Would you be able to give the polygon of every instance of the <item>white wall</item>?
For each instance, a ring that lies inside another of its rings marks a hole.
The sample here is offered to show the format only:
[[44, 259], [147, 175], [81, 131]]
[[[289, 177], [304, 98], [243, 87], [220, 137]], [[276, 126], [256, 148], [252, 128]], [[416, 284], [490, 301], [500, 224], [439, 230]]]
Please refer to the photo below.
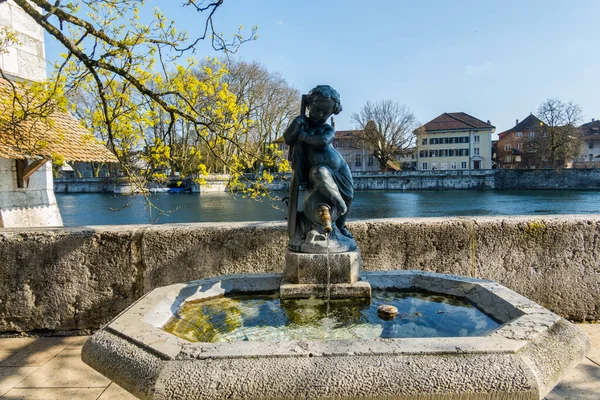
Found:
[[53, 189], [52, 169], [51, 163], [47, 162], [30, 177], [28, 186], [24, 188], [17, 188], [16, 169], [16, 164], [15, 160], [0, 158], [0, 226], [5, 228], [16, 227], [63, 226]]
[[0, 26], [9, 28], [16, 33], [21, 44], [20, 45], [9, 48], [9, 52], [0, 56], [0, 67], [4, 72], [16, 77], [36, 81], [41, 81], [46, 79], [46, 66], [44, 44], [44, 32], [42, 28], [11, 0], [0, 4]]

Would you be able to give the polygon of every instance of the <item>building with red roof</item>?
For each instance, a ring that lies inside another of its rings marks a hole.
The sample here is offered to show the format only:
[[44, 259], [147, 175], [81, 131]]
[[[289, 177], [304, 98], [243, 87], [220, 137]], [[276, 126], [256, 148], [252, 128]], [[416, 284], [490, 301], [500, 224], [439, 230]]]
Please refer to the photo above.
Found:
[[529, 145], [540, 133], [539, 128], [542, 123], [535, 115], [531, 114], [520, 122], [516, 119], [515, 126], [499, 134], [497, 146], [496, 161], [498, 168], [507, 169], [523, 169], [544, 168], [546, 161], [539, 154], [535, 154], [533, 147]]
[[481, 120], [463, 112], [444, 113], [423, 125], [418, 131], [417, 145], [418, 149], [418, 170], [447, 170], [492, 169], [492, 156], [491, 149], [492, 145], [491, 136], [496, 129], [489, 121], [485, 122]]

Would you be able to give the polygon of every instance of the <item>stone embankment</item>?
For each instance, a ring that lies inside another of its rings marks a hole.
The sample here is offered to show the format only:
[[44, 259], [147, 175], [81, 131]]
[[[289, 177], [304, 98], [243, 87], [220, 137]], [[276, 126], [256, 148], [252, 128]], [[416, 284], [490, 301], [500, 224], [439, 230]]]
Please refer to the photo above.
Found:
[[[353, 172], [355, 190], [461, 190], [465, 189], [478, 190], [495, 190], [550, 189], [573, 190], [600, 189], [600, 168], [596, 169], [565, 169], [558, 172], [552, 169], [536, 170], [506, 170], [502, 169], [488, 170], [454, 170], [383, 172]], [[130, 189], [125, 182], [116, 184], [105, 178], [81, 178], [79, 179], [55, 179], [54, 188], [57, 193], [125, 192]], [[212, 175], [207, 178], [207, 186], [192, 185], [191, 192], [201, 192], [214, 191], [223, 192], [227, 191], [227, 175]], [[289, 179], [276, 179], [270, 186], [272, 190], [288, 190]]]
[[[0, 231], [0, 332], [46, 330], [59, 331], [97, 329], [154, 287], [226, 274], [282, 271], [287, 238], [284, 223], [216, 223], [79, 227], [75, 228], [7, 229]], [[361, 220], [349, 224], [362, 252], [363, 267], [366, 271], [408, 269], [446, 273], [495, 280], [566, 318], [579, 321], [600, 318], [600, 215], [589, 216], [456, 218]]]

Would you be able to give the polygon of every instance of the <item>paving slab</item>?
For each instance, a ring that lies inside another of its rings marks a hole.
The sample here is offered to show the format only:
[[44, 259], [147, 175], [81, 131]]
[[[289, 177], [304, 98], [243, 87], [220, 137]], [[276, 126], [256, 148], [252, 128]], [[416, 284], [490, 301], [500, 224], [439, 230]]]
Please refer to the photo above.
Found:
[[0, 363], [0, 367], [37, 367], [41, 366], [54, 357], [70, 345], [75, 339], [75, 337], [43, 337], [37, 339], [17, 352], [12, 356]]
[[[590, 339], [591, 349], [588, 354], [588, 358], [600, 365], [600, 324], [576, 324], [581, 329], [588, 335]], [[600, 394], [598, 397], [600, 398]]]
[[96, 400], [102, 393], [106, 389], [100, 388], [55, 388], [33, 389], [28, 389], [16, 388], [11, 390], [0, 399], [5, 400]]
[[9, 358], [10, 357], [15, 354], [15, 352], [11, 352], [5, 351], [0, 350], [0, 362], [5, 360]]
[[29, 388], [42, 387], [49, 388], [54, 387], [71, 388], [84, 387], [91, 388], [95, 387], [106, 388], [111, 382], [110, 380], [86, 365], [81, 360], [81, 350], [66, 350], [57, 355], [18, 384], [16, 388]]
[[97, 400], [137, 400], [137, 397], [136, 397], [127, 391], [116, 384], [112, 383], [102, 394]]
[[545, 400], [598, 400], [600, 397], [600, 366], [590, 360], [586, 359], [581, 363], [564, 378], [545, 398]]
[[23, 337], [19, 337], [15, 338], [0, 338], [0, 352], [16, 352], [26, 347], [37, 340], [37, 338]]
[[15, 386], [32, 373], [38, 368], [36, 367], [0, 367], [0, 397], [6, 393]]
[[85, 342], [89, 339], [90, 336], [88, 335], [86, 336], [79, 336], [73, 337], [73, 341], [72, 342], [67, 348], [68, 349], [72, 349], [73, 347], [77, 347], [81, 348]]

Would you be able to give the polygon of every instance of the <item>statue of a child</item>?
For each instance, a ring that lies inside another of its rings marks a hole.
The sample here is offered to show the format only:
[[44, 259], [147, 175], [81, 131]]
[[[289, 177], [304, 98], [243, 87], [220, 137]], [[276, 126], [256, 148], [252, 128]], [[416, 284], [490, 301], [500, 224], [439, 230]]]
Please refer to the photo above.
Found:
[[311, 90], [306, 99], [306, 105], [309, 111], [308, 116], [302, 115], [296, 117], [285, 131], [284, 136], [286, 144], [290, 145], [293, 152], [292, 164], [300, 185], [305, 185], [309, 193], [318, 192], [319, 198], [324, 200], [334, 211], [337, 218], [335, 222], [341, 234], [349, 238], [353, 237], [344, 225], [353, 199], [353, 183], [350, 169], [342, 156], [332, 146], [336, 130], [326, 122], [334, 114], [341, 113], [342, 109], [339, 93], [327, 85], [319, 85]]

